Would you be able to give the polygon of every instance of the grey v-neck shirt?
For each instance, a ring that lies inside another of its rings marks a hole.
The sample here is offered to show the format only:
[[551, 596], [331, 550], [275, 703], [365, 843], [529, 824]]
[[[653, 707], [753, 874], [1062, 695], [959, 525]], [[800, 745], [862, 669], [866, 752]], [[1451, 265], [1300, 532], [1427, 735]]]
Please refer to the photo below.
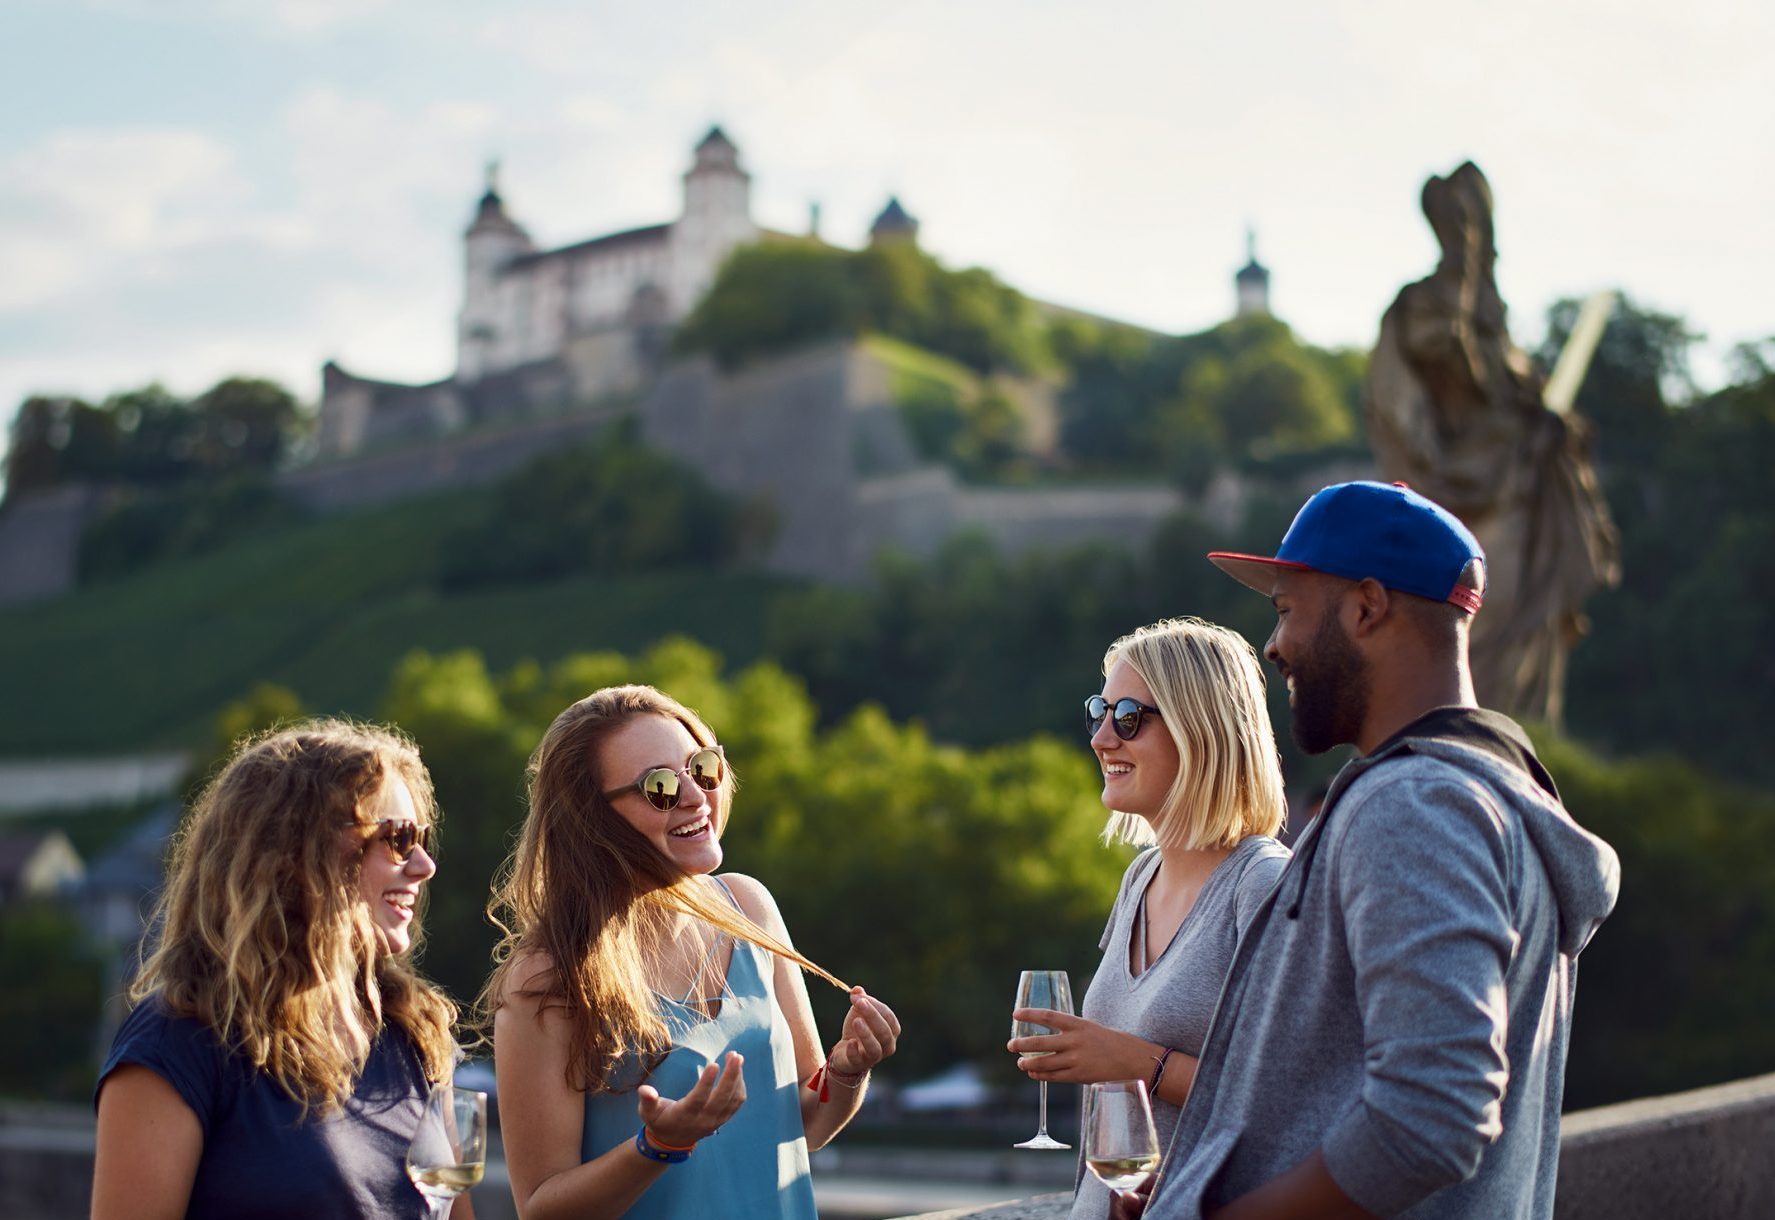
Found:
[[[1291, 853], [1273, 837], [1255, 835], [1244, 838], [1210, 875], [1195, 903], [1167, 947], [1136, 977], [1131, 968], [1131, 943], [1143, 921], [1145, 893], [1162, 859], [1157, 847], [1143, 852], [1128, 868], [1099, 946], [1105, 954], [1084, 998], [1081, 1015], [1096, 1023], [1134, 1034], [1198, 1058], [1240, 935], [1280, 877]], [[1109, 1213], [1110, 1193], [1102, 1183], [1087, 1173], [1080, 1179], [1071, 1220], [1105, 1220]], [[1181, 1108], [1154, 1098], [1152, 1108], [1161, 1150], [1169, 1148]]]

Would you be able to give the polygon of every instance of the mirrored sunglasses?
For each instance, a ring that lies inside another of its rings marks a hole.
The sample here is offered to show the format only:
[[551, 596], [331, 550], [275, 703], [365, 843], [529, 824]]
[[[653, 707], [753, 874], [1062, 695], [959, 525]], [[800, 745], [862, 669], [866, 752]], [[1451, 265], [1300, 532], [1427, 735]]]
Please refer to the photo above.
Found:
[[1111, 705], [1100, 695], [1093, 695], [1084, 702], [1087, 715], [1088, 732], [1094, 736], [1106, 717], [1110, 717], [1113, 733], [1123, 741], [1131, 740], [1139, 733], [1146, 715], [1161, 716], [1160, 709], [1129, 697], [1123, 697]]
[[699, 788], [711, 792], [720, 788], [725, 772], [724, 754], [720, 746], [701, 748], [691, 754], [684, 766], [676, 769], [663, 766], [651, 768], [632, 784], [603, 793], [604, 799], [613, 800], [631, 790], [639, 790], [653, 807], [662, 811], [674, 809], [679, 803], [682, 793], [681, 778], [686, 777]]

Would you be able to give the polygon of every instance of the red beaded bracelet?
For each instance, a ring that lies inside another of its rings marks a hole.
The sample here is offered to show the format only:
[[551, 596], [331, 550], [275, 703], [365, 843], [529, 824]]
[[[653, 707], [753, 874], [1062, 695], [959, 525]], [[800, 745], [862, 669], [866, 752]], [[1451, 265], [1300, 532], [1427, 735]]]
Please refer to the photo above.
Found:
[[832, 1068], [828, 1059], [805, 1083], [806, 1087], [818, 1094], [819, 1101], [823, 1103], [829, 1100], [830, 1093], [829, 1082], [834, 1080], [845, 1087], [855, 1089], [868, 1074], [867, 1068], [862, 1073], [848, 1074]]

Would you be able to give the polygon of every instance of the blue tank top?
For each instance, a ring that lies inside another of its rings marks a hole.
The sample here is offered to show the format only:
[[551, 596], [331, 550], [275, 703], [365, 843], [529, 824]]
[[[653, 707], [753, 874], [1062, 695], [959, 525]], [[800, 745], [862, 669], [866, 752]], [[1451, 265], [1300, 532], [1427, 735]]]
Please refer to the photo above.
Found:
[[[735, 941], [719, 1012], [711, 1019], [679, 1002], [661, 996], [661, 1009], [674, 1031], [673, 1048], [645, 1080], [669, 1100], [688, 1094], [702, 1068], [734, 1049], [744, 1057], [745, 1102], [716, 1135], [703, 1139], [687, 1162], [671, 1165], [625, 1214], [625, 1220], [704, 1220], [723, 1216], [817, 1220], [801, 1113], [792, 1037], [772, 989], [773, 960], [767, 952], [743, 941]], [[587, 1093], [581, 1155], [585, 1162], [635, 1138], [640, 1125], [632, 1086], [621, 1092]], [[624, 1084], [637, 1078], [640, 1066], [632, 1060]]]

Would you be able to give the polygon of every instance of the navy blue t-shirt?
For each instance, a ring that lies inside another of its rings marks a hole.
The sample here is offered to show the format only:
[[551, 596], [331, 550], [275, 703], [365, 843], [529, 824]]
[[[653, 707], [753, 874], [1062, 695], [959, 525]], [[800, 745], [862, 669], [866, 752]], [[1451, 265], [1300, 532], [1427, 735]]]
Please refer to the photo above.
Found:
[[424, 1220], [429, 1214], [423, 1198], [405, 1175], [406, 1148], [418, 1126], [428, 1089], [418, 1051], [402, 1030], [389, 1028], [376, 1039], [355, 1093], [342, 1111], [300, 1119], [301, 1107], [268, 1075], [226, 1049], [209, 1027], [193, 1019], [172, 1016], [151, 999], [138, 1006], [122, 1024], [99, 1076], [100, 1085], [119, 1066], [138, 1063], [166, 1079], [196, 1114], [203, 1133], [203, 1148], [187, 1212], [188, 1220], [221, 1220], [248, 1215], [265, 1218], [355, 1217]]

